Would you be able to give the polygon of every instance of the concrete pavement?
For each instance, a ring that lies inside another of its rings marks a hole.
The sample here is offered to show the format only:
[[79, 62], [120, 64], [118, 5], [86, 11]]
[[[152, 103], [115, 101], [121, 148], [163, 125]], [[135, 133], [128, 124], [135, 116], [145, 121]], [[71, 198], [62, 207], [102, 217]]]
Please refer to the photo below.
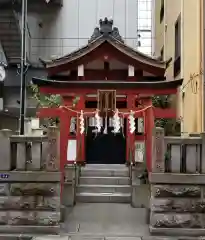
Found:
[[108, 236], [113, 237], [118, 236], [149, 236], [148, 227], [146, 223], [146, 213], [145, 209], [133, 208], [128, 204], [104, 203], [78, 203], [67, 215], [68, 217], [65, 222], [63, 228], [64, 232], [73, 234], [78, 235], [91, 235]]

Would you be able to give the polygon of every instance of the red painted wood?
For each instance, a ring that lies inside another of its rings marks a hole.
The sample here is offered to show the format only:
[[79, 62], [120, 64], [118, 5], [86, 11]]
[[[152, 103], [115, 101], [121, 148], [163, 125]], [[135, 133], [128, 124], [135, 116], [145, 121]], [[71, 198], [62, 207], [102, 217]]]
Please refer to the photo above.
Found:
[[[129, 152], [131, 148], [132, 154], [132, 158], [134, 163], [134, 147], [135, 133], [131, 134], [130, 131], [130, 126], [128, 118], [127, 120], [127, 125], [126, 132], [127, 130], [126, 137], [127, 135], [126, 144], [126, 160], [129, 162], [130, 159], [129, 158], [130, 153]], [[127, 98], [127, 107], [128, 109], [132, 109], [136, 106], [134, 105], [135, 103], [135, 95], [128, 95]]]
[[[152, 140], [153, 130], [155, 126], [154, 119], [154, 115], [153, 108], [149, 108], [145, 113], [145, 130], [146, 138], [145, 142], [146, 152], [146, 157], [147, 169], [150, 173], [151, 170], [152, 162]], [[150, 99], [151, 100], [146, 100], [147, 107], [148, 105], [149, 107], [152, 103], [152, 100]]]
[[74, 106], [73, 105], [73, 101], [74, 97], [72, 96], [62, 96], [62, 102], [63, 104], [62, 105], [70, 107]]
[[[78, 78], [78, 74], [77, 70], [71, 71], [71, 73], [69, 75], [61, 77], [57, 76], [56, 77], [57, 79], [62, 80], [68, 81], [71, 80], [78, 80], [95, 81], [99, 79], [103, 79], [107, 78], [109, 80], [123, 81], [130, 80], [130, 79], [128, 76], [128, 70], [126, 69], [111, 69], [108, 71], [103, 70], [105, 69], [85, 69], [85, 76], [79, 77]], [[145, 83], [147, 80], [147, 78], [143, 76], [143, 71], [137, 71], [139, 70], [135, 71], [135, 76], [130, 78], [133, 80], [131, 81], [137, 81], [138, 79], [143, 80], [144, 77], [144, 79]]]
[[[73, 96], [79, 95], [84, 94], [82, 95], [92, 94], [96, 94], [96, 90], [98, 89], [83, 89], [61, 88], [44, 87], [40, 87], [40, 92], [46, 94], [58, 94], [62, 95], [65, 94]], [[129, 94], [135, 95], [142, 94], [159, 95], [169, 95], [178, 93], [176, 88], [170, 89], [151, 89], [147, 88], [149, 89], [131, 89], [117, 90], [117, 94], [122, 95], [131, 95]]]
[[[85, 136], [83, 133], [81, 136], [80, 131], [80, 120], [79, 118], [80, 114], [78, 114], [77, 125], [77, 138], [76, 136], [77, 142], [77, 155], [78, 157], [77, 162], [80, 163], [84, 163], [85, 161]], [[80, 113], [80, 111], [85, 109], [85, 99], [84, 95], [80, 95], [80, 98], [75, 108], [75, 110], [79, 111]], [[81, 143], [81, 147], [80, 149], [80, 145]]]
[[135, 137], [135, 141], [144, 141], [145, 139], [145, 135], [136, 135]]
[[71, 116], [70, 115], [67, 111], [62, 111], [60, 122], [60, 140], [61, 140], [60, 144], [61, 162], [61, 169], [63, 172], [65, 164], [67, 164], [67, 152], [68, 142], [70, 131]]
[[48, 70], [49, 76], [53, 75], [69, 70], [77, 69], [78, 66], [83, 64], [86, 65], [90, 62], [91, 62], [97, 59], [101, 59], [103, 55], [104, 56], [107, 56], [109, 60], [112, 59], [116, 59], [119, 61], [128, 65], [132, 65], [137, 69], [142, 69], [147, 72], [154, 74], [158, 76], [164, 76], [165, 70], [165, 68], [158, 67], [153, 64], [149, 59], [146, 59], [146, 61], [140, 61], [136, 58], [134, 58], [127, 54], [122, 51], [121, 51], [109, 43], [105, 42], [93, 50], [83, 55], [79, 58], [75, 58], [71, 61], [66, 61], [66, 59], [62, 59], [61, 63], [59, 60], [55, 65], [53, 62], [53, 66], [46, 69]]
[[85, 76], [78, 76], [77, 79], [80, 80], [85, 81], [86, 80]]
[[[87, 96], [86, 95], [85, 100], [89, 102], [89, 101], [96, 102], [97, 102], [97, 96], [95, 97], [91, 97]], [[117, 97], [116, 102], [123, 102], [127, 101], [127, 98], [125, 97]]]

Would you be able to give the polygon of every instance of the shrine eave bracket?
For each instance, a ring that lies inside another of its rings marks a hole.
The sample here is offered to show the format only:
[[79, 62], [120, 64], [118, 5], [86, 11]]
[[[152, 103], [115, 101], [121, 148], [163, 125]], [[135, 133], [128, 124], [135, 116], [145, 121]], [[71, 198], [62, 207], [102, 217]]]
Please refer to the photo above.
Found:
[[109, 81], [105, 80], [101, 81], [100, 80], [92, 81], [78, 81], [74, 80], [68, 81], [61, 81], [45, 79], [38, 78], [34, 77], [32, 80], [33, 84], [37, 85], [40, 87], [64, 88], [81, 89], [114, 89], [118, 90], [126, 89], [130, 90], [131, 89], [151, 89], [155, 90], [172, 89], [176, 89], [180, 86], [182, 85], [183, 79], [176, 80], [170, 81], [162, 81], [144, 82], [124, 81]]

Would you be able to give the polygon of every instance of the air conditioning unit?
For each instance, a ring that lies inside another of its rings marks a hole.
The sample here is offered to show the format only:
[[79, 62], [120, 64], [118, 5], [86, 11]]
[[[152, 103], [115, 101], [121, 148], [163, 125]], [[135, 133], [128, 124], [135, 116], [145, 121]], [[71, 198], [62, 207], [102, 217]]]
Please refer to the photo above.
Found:
[[55, 60], [61, 57], [58, 55], [51, 55], [50, 58], [50, 60]]

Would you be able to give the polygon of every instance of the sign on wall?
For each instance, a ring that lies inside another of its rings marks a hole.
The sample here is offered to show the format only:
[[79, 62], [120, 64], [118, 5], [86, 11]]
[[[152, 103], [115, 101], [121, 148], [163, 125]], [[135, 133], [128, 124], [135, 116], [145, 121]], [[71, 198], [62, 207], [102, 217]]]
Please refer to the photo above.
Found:
[[4, 106], [3, 101], [3, 95], [4, 81], [6, 77], [6, 73], [5, 66], [7, 66], [3, 63], [0, 63], [0, 111], [2, 111], [4, 107], [3, 104]]
[[67, 151], [67, 161], [76, 161], [77, 153], [77, 140], [68, 140]]
[[135, 144], [135, 162], [143, 163], [144, 162], [145, 150], [145, 145], [144, 141], [136, 141]]

